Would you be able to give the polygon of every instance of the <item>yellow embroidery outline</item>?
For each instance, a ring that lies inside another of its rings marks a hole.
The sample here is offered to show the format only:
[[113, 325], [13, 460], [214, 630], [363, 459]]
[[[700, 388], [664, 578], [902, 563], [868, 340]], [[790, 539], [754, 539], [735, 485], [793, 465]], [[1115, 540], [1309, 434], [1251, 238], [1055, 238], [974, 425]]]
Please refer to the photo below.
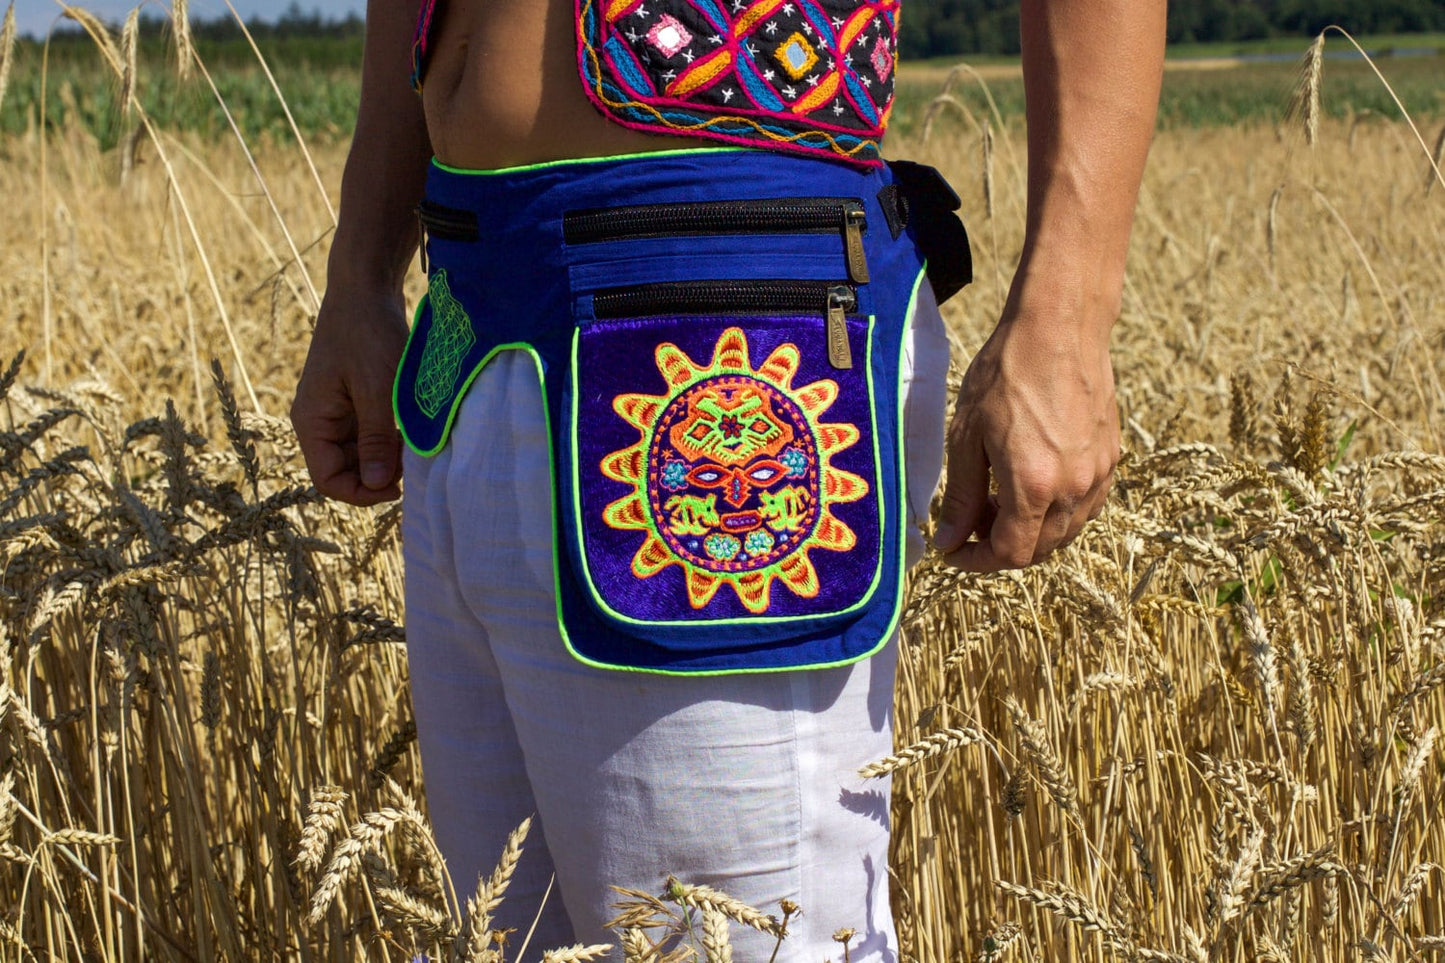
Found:
[[[774, 57], [794, 81], [802, 80], [807, 74], [818, 62], [818, 56], [817, 52], [801, 31], [796, 31], [774, 50]], [[791, 60], [785, 52], [796, 45], [806, 52], [807, 56], [801, 67], [795, 68]]]

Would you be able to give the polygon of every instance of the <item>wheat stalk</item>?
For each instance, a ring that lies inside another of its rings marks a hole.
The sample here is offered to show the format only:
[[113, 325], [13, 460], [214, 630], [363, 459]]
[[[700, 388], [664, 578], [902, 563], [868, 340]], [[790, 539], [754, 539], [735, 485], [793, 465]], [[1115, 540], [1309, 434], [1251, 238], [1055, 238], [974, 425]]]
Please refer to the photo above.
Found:
[[109, 30], [92, 12], [85, 8], [67, 5], [62, 0], [61, 4], [63, 16], [74, 21], [82, 27], [95, 43], [117, 77], [123, 73], [123, 59]]
[[196, 58], [189, 14], [189, 0], [173, 0], [172, 9], [172, 24], [176, 45], [178, 78], [183, 82], [189, 79]]
[[1322, 848], [1316, 851], [1262, 867], [1257, 874], [1259, 881], [1247, 901], [1246, 908], [1252, 910], [1266, 905], [1287, 892], [1316, 879], [1345, 875], [1347, 871], [1343, 866], [1334, 860], [1328, 848]]
[[312, 926], [319, 925], [340, 891], [341, 887], [356, 877], [362, 868], [365, 855], [373, 850], [392, 829], [409, 818], [408, 814], [399, 809], [388, 807], [368, 814], [351, 827], [349, 836], [337, 846], [327, 867], [313, 894], [307, 919]]
[[119, 837], [111, 834], [94, 832], [77, 828], [62, 828], [45, 834], [40, 842], [42, 846], [49, 845], [68, 846], [77, 845], [114, 846], [121, 841]]
[[[14, 0], [10, 1], [0, 28], [0, 108], [3, 105], [11, 71], [17, 31], [14, 10]], [[0, 398], [4, 397], [5, 391], [0, 389]], [[13, 381], [13, 372], [9, 376]]]
[[[0, 777], [0, 844], [7, 844], [10, 839], [18, 812], [18, 801], [13, 795], [15, 783], [16, 771], [12, 769]], [[0, 723], [3, 723], [3, 714], [0, 714]]]
[[1293, 119], [1299, 119], [1302, 123], [1307, 145], [1313, 147], [1318, 139], [1319, 118], [1321, 110], [1321, 85], [1325, 36], [1322, 31], [1310, 45], [1301, 63], [1300, 74], [1287, 115]]
[[702, 929], [700, 939], [703, 949], [706, 963], [732, 963], [733, 957], [729, 934], [729, 918], [716, 909], [708, 908], [703, 911]]
[[1235, 860], [1227, 866], [1226, 874], [1216, 879], [1216, 890], [1219, 900], [1217, 914], [1221, 923], [1227, 923], [1239, 916], [1251, 905], [1251, 901], [1246, 899], [1261, 861], [1263, 841], [1263, 831], [1255, 830], [1246, 837]]
[[344, 815], [342, 805], [349, 795], [337, 786], [323, 786], [313, 790], [294, 863], [305, 874], [314, 873], [321, 865], [332, 837], [344, 827]]
[[137, 55], [140, 6], [135, 6], [127, 17], [122, 28], [120, 45], [122, 65], [121, 85], [118, 99], [124, 114], [128, 116], [131, 112], [136, 87], [137, 73]]
[[602, 944], [586, 945], [578, 943], [569, 948], [549, 950], [543, 954], [542, 963], [582, 963], [600, 958], [612, 950], [612, 944]]
[[982, 182], [985, 207], [985, 218], [992, 219], [994, 215], [994, 201], [995, 191], [993, 166], [994, 156], [994, 136], [991, 122], [986, 120], [983, 127], [982, 144]]
[[[1390, 915], [1397, 920], [1402, 919], [1409, 909], [1419, 898], [1432, 871], [1441, 869], [1440, 865], [1426, 860], [1414, 867], [1407, 875], [1390, 909]], [[1, 840], [4, 833], [0, 833]]]
[[1077, 792], [1073, 780], [1051, 744], [1044, 726], [1030, 717], [1013, 696], [1008, 696], [1004, 703], [1011, 717], [1025, 754], [1033, 765], [1035, 772], [1053, 800], [1066, 813], [1073, 814], [1077, 812]]
[[521, 858], [524, 842], [532, 823], [532, 817], [528, 817], [509, 834], [498, 862], [490, 875], [479, 877], [476, 892], [466, 905], [466, 935], [464, 956], [469, 960], [482, 954], [492, 938], [492, 915], [500, 905]]
[[940, 730], [892, 754], [858, 769], [858, 775], [863, 778], [879, 778], [906, 768], [924, 760], [944, 754], [965, 746], [985, 741], [985, 737], [977, 730], [969, 727]]
[[[1445, 126], [1443, 126], [1436, 138], [1433, 149], [1430, 153], [1430, 168], [1425, 177], [1425, 191], [1427, 198], [1439, 179], [1437, 173], [1445, 163]], [[3, 74], [0, 74], [0, 99], [3, 99]]]
[[456, 934], [456, 924], [449, 914], [401, 886], [392, 867], [374, 851], [364, 857], [366, 874], [377, 905], [386, 916], [397, 923], [417, 930], [432, 938], [445, 942], [452, 942]]
[[633, 926], [622, 931], [621, 942], [624, 953], [624, 963], [647, 963], [654, 957], [656, 948], [648, 939], [645, 932], [642, 928]]
[[1411, 794], [1418, 785], [1439, 733], [1438, 727], [1432, 725], [1414, 744], [1402, 767], [1400, 781], [1400, 791], [1403, 797]]
[[1098, 932], [1109, 944], [1121, 949], [1136, 950], [1132, 940], [1127, 937], [1118, 924], [1106, 914], [1092, 906], [1082, 895], [1059, 884], [1054, 884], [1055, 892], [1049, 892], [1001, 880], [994, 883], [997, 889], [1013, 897], [1046, 910], [1087, 932]]
[[664, 886], [665, 897], [673, 902], [703, 911], [711, 910], [727, 918], [776, 937], [781, 931], [781, 925], [776, 917], [764, 914], [758, 910], [713, 888], [698, 884], [685, 884], [669, 875]]

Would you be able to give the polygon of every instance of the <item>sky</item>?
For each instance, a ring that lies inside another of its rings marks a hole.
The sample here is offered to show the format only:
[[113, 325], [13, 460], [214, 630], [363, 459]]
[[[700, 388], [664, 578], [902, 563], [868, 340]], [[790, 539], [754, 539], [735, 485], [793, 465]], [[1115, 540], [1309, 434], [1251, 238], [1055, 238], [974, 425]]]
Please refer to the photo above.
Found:
[[[61, 7], [53, 0], [14, 0], [17, 26], [20, 33], [40, 38], [56, 23]], [[315, 9], [325, 18], [343, 18], [350, 13], [365, 14], [365, 0], [300, 0], [300, 8], [309, 15]], [[74, 5], [85, 7], [108, 22], [120, 23], [127, 16], [138, 0], [66, 0]], [[292, 0], [231, 0], [238, 10], [247, 21], [254, 17], [275, 21], [287, 8]], [[207, 20], [228, 15], [224, 0], [189, 0], [193, 17]], [[168, 15], [168, 4], [164, 6], [156, 0], [144, 0], [141, 13], [161, 17]]]

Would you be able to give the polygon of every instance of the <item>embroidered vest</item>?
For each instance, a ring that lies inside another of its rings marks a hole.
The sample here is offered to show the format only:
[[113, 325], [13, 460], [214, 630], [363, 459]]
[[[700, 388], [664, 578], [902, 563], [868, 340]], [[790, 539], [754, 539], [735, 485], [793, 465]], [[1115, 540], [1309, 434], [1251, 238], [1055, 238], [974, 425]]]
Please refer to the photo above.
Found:
[[[880, 165], [879, 142], [890, 118], [896, 61], [899, 0], [575, 0], [578, 68], [587, 96], [606, 117], [631, 128], [844, 160], [863, 167]], [[413, 47], [413, 86], [420, 91], [432, 32], [445, 0], [422, 0]]]

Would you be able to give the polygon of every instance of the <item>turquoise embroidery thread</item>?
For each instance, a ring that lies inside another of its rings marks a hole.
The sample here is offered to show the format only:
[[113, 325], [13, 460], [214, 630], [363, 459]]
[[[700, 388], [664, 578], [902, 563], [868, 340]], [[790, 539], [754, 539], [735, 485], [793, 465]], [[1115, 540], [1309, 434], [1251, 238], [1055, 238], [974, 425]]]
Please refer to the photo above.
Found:
[[451, 294], [444, 269], [439, 270], [430, 277], [428, 299], [432, 311], [433, 321], [418, 368], [414, 390], [416, 402], [428, 418], [434, 418], [453, 396], [462, 361], [477, 341], [470, 317], [457, 299]]

